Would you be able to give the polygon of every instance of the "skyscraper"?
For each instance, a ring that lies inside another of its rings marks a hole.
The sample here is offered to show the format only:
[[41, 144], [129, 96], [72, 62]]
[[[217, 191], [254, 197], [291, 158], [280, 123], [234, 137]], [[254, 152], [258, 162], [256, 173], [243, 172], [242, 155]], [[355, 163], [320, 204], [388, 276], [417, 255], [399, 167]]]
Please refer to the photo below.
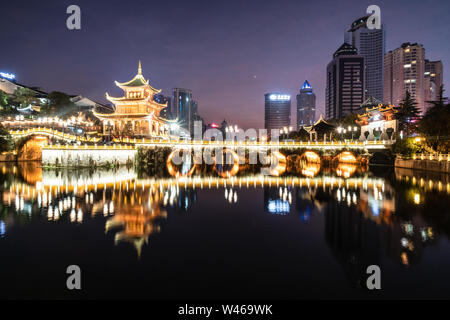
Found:
[[300, 90], [300, 94], [297, 95], [297, 130], [303, 126], [308, 126], [313, 124], [315, 120], [315, 109], [316, 97], [314, 93], [313, 94], [313, 89], [306, 79], [303, 85]]
[[367, 29], [367, 20], [370, 16], [365, 16], [354, 21], [351, 25], [348, 31], [349, 41], [357, 50], [359, 55], [364, 56], [365, 68], [365, 97], [367, 98], [372, 97], [383, 102], [383, 60], [385, 52], [385, 32], [383, 26], [379, 29]]
[[384, 58], [384, 101], [398, 106], [405, 96], [405, 92], [409, 91], [413, 99], [415, 100], [420, 111], [424, 113], [424, 84], [425, 62], [425, 51], [422, 45], [415, 43], [403, 43], [400, 47], [387, 53]]
[[358, 55], [355, 47], [347, 43], [343, 43], [333, 55], [333, 60], [328, 64], [327, 69], [325, 104], [325, 110], [327, 119], [334, 118], [340, 119], [352, 113], [356, 113], [359, 109], [364, 100], [364, 57]]
[[291, 122], [291, 100], [289, 95], [277, 93], [265, 93], [265, 129], [267, 129], [270, 136], [270, 129], [281, 129], [285, 127], [289, 127]]
[[440, 88], [443, 82], [443, 66], [441, 61], [430, 61], [425, 59], [424, 85], [424, 93], [425, 109], [429, 108], [430, 104], [429, 105], [428, 101], [434, 101], [438, 100]]
[[181, 128], [185, 130], [185, 132], [192, 136], [193, 132], [194, 124], [194, 108], [193, 103], [192, 94], [191, 90], [182, 88], [173, 88], [172, 105], [172, 116], [176, 119], [178, 119], [178, 123]]

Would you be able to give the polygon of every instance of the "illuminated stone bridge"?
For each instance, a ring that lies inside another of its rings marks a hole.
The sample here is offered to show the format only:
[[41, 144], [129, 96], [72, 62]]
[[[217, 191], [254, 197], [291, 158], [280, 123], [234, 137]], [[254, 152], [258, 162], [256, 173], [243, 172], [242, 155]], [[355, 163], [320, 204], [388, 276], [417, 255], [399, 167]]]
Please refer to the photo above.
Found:
[[[199, 149], [224, 149], [234, 151], [238, 150], [261, 151], [271, 153], [285, 149], [290, 150], [294, 153], [300, 151], [310, 151], [316, 154], [320, 153], [331, 154], [335, 156], [345, 151], [369, 155], [377, 151], [381, 151], [390, 147], [392, 141], [338, 141], [309, 141], [305, 142], [299, 141], [262, 142], [254, 141], [209, 141], [137, 138], [130, 138], [114, 139], [113, 144], [108, 146], [101, 144], [101, 138], [79, 136], [44, 127], [37, 127], [24, 130], [9, 130], [14, 139], [19, 139], [25, 137], [34, 137], [28, 144], [32, 143], [34, 152], [31, 160], [42, 158], [42, 163], [53, 164], [59, 164], [86, 165], [110, 163], [124, 163], [132, 161], [138, 148], [169, 148], [174, 150]], [[79, 142], [74, 145], [48, 145], [48, 138], [65, 142]], [[19, 154], [26, 152], [24, 151], [19, 149]], [[38, 153], [42, 150], [42, 156]]]

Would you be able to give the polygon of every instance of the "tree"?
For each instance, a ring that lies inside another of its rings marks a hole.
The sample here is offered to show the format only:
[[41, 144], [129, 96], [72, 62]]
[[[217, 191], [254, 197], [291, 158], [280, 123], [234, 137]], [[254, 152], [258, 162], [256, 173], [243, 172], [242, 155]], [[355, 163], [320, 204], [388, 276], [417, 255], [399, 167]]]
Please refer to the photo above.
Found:
[[8, 96], [4, 91], [0, 90], [0, 107], [3, 111], [8, 105], [9, 96], [8, 98]]
[[14, 92], [14, 97], [13, 101], [21, 108], [25, 108], [32, 104], [36, 104], [37, 100], [35, 92], [30, 89], [22, 87], [18, 87]]
[[76, 105], [70, 100], [70, 96], [62, 92], [54, 91], [48, 94], [48, 102], [41, 107], [41, 114], [48, 116], [53, 116], [68, 117], [72, 115], [77, 109]]
[[417, 124], [420, 114], [420, 112], [415, 101], [411, 96], [410, 92], [406, 90], [405, 96], [400, 105], [397, 109], [397, 112], [395, 116], [398, 121], [399, 125], [399, 130], [403, 131], [408, 137], [417, 131]]
[[428, 101], [432, 106], [427, 111], [423, 117], [419, 122], [419, 131], [425, 138], [428, 145], [433, 149], [440, 152], [448, 152], [450, 135], [450, 105], [447, 97], [444, 97], [444, 90], [442, 85], [440, 88], [438, 99], [435, 101]]
[[297, 131], [293, 131], [289, 133], [288, 138], [297, 141], [308, 141], [310, 137], [308, 132], [302, 127]]
[[12, 111], [11, 104], [10, 106], [9, 100], [10, 102], [10, 98], [4, 91], [0, 90], [0, 114], [3, 115], [9, 115]]
[[1, 125], [0, 126], [0, 152], [3, 152], [12, 150], [14, 148], [14, 144], [11, 136], [9, 132]]

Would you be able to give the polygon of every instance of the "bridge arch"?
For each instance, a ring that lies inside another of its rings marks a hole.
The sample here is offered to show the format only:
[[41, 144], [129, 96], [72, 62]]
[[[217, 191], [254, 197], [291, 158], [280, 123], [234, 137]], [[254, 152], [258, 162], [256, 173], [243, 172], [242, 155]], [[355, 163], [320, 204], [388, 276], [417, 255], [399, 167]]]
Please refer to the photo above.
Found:
[[40, 135], [27, 136], [29, 137], [22, 138], [23, 140], [18, 142], [17, 151], [17, 159], [20, 161], [42, 161], [42, 147], [48, 143], [48, 137]]
[[[192, 155], [190, 152], [186, 152], [186, 150], [180, 149], [174, 149], [169, 155], [166, 161], [166, 165], [169, 175], [176, 177], [189, 176], [193, 174], [195, 170], [196, 166]], [[182, 162], [179, 164], [175, 164], [173, 161], [175, 156], [178, 161]]]
[[265, 158], [265, 164], [269, 165], [262, 168], [262, 173], [267, 174], [274, 176], [278, 176], [282, 174], [286, 171], [287, 166], [287, 162], [286, 157], [281, 153], [277, 151], [273, 151], [270, 155]]
[[301, 160], [305, 160], [307, 162], [317, 163], [321, 163], [321, 158], [319, 154], [313, 151], [305, 151], [300, 157]]
[[340, 163], [350, 163], [355, 164], [358, 162], [357, 158], [352, 152], [348, 151], [343, 151], [334, 157], [333, 161], [336, 161]]
[[[217, 154], [214, 158], [214, 169], [221, 178], [227, 178], [236, 175], [239, 171], [239, 158], [238, 154], [234, 151], [230, 149], [224, 149], [221, 151], [221, 156], [218, 157]], [[231, 156], [233, 160], [232, 165], [228, 159], [229, 156]], [[222, 163], [218, 163], [219, 160]], [[224, 164], [224, 159], [226, 160]]]

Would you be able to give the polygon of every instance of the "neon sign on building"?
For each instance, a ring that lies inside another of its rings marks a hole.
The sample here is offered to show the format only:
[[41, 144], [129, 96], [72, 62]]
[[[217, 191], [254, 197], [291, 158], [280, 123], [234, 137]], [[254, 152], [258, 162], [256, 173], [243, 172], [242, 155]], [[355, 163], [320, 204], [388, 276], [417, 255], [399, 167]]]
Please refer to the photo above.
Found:
[[280, 94], [272, 94], [269, 96], [270, 100], [272, 100], [285, 101], [290, 100], [290, 95]]
[[4, 72], [0, 72], [0, 77], [11, 80], [14, 80], [15, 79], [15, 75], [11, 73]]

